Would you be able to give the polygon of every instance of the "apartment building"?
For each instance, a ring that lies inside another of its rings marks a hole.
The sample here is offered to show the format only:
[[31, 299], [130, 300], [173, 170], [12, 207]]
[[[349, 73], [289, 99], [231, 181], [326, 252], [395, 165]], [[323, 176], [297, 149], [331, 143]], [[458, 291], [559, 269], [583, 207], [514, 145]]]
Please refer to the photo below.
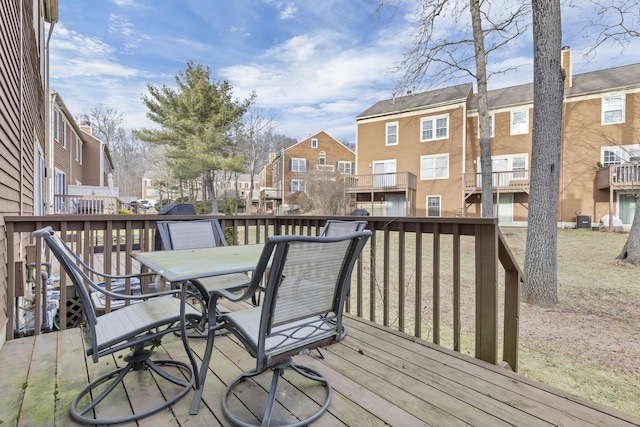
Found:
[[[54, 0], [1, 2], [0, 11], [0, 69], [0, 159], [0, 261], [0, 293], [14, 284], [9, 281], [13, 272], [8, 271], [13, 265], [14, 259], [7, 260], [8, 241], [4, 221], [5, 216], [42, 214], [45, 203], [45, 180], [46, 160], [49, 155], [47, 145], [47, 127], [48, 41], [46, 35], [50, 34], [58, 17], [58, 2]], [[15, 303], [4, 294], [0, 299], [0, 348], [8, 333], [12, 333], [11, 321], [7, 317], [7, 305]], [[21, 259], [25, 257], [23, 241], [13, 241], [13, 253]]]
[[[346, 189], [360, 207], [379, 215], [454, 216], [481, 216], [481, 179], [477, 100], [472, 84], [462, 84], [441, 89], [384, 100], [373, 105], [357, 117], [357, 152], [356, 175], [349, 180]], [[635, 194], [640, 188], [640, 63], [575, 75], [571, 74], [571, 51], [565, 48], [562, 52], [563, 67], [566, 71], [561, 152], [560, 196], [558, 210], [558, 226], [597, 225], [605, 215], [613, 215], [629, 227], [635, 211]], [[504, 224], [526, 224], [528, 211], [533, 109], [533, 87], [532, 83], [488, 91], [494, 194], [494, 212]]]
[[280, 154], [270, 153], [269, 163], [263, 168], [259, 174], [260, 187], [259, 212], [263, 213], [270, 212], [285, 213], [295, 209], [288, 201], [289, 196], [297, 192], [303, 192], [312, 197], [317, 183], [323, 181], [340, 181], [354, 172], [355, 153], [325, 132], [322, 131], [285, 149]]

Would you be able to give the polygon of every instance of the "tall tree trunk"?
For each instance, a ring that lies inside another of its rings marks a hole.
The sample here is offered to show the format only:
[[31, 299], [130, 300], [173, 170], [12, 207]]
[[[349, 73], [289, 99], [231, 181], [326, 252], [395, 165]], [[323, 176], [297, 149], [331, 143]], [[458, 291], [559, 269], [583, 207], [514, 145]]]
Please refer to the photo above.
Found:
[[482, 175], [482, 217], [493, 217], [492, 165], [490, 141], [489, 116], [488, 111], [488, 96], [486, 66], [486, 55], [484, 43], [484, 37], [482, 29], [481, 13], [479, 0], [470, 0], [470, 9], [472, 20], [476, 66], [476, 78], [478, 89], [479, 136], [480, 140], [480, 160]]
[[[636, 208], [629, 234], [621, 253], [616, 258], [637, 266], [640, 266], [640, 194], [636, 194]], [[610, 220], [610, 224], [612, 224], [613, 220]]]
[[561, 17], [560, 0], [535, 0], [533, 4], [534, 68], [534, 104], [531, 171], [528, 224], [525, 263], [525, 283], [523, 287], [523, 301], [543, 306], [551, 306], [557, 303], [557, 242], [559, 179], [563, 97], [563, 78], [561, 66]]

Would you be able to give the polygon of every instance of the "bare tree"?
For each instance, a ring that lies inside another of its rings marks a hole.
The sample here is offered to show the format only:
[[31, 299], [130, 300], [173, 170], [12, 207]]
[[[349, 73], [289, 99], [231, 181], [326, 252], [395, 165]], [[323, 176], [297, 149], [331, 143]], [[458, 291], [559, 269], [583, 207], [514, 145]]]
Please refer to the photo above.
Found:
[[[640, 38], [640, 9], [636, 0], [589, 0], [590, 8], [585, 8], [585, 13], [589, 19], [585, 31], [585, 37], [595, 41], [586, 51], [587, 56], [595, 55], [597, 49], [604, 46], [610, 49], [614, 48], [623, 51], [631, 42]], [[617, 258], [640, 267], [640, 193], [636, 193], [636, 209], [627, 240], [621, 252]], [[638, 142], [638, 128], [632, 128]], [[612, 225], [612, 217], [608, 222]]]
[[254, 105], [248, 109], [243, 118], [241, 137], [241, 145], [247, 163], [246, 170], [250, 177], [250, 184], [247, 211], [250, 215], [253, 209], [251, 205], [253, 198], [254, 178], [266, 163], [268, 159], [269, 145], [269, 137], [272, 133], [274, 128], [274, 123], [273, 114], [261, 109]]
[[586, 49], [585, 55], [590, 56], [595, 55], [597, 50], [602, 47], [624, 50], [632, 41], [640, 36], [640, 9], [636, 0], [589, 0], [586, 5], [581, 5], [583, 12], [586, 16], [586, 25], [582, 33], [585, 38], [595, 41]]
[[75, 120], [81, 123], [85, 122], [91, 125], [92, 135], [99, 139], [107, 145], [115, 167], [115, 184], [123, 195], [141, 197], [142, 179], [145, 171], [149, 165], [148, 151], [149, 147], [122, 127], [124, 120], [123, 115], [113, 108], [101, 104], [95, 107], [90, 108], [88, 113], [80, 114]]
[[[510, 3], [474, 0], [422, 0], [419, 4], [416, 13], [417, 28], [411, 48], [396, 69], [402, 72], [403, 76], [397, 87], [403, 91], [420, 86], [427, 80], [430, 86], [450, 84], [452, 79], [472, 77], [477, 82], [482, 181], [482, 216], [493, 217], [492, 168], [487, 88], [487, 81], [492, 75], [505, 73], [514, 69], [514, 65], [490, 71], [486, 67], [488, 57], [503, 50], [528, 29], [528, 17], [530, 13], [530, 4], [521, 0]], [[378, 0], [378, 10], [390, 3], [397, 6], [403, 0]], [[466, 10], [470, 11], [471, 23], [467, 18]]]
[[528, 226], [525, 261], [525, 274], [526, 280], [522, 290], [524, 302], [545, 306], [551, 306], [557, 303], [557, 210], [559, 193], [560, 161], [560, 146], [562, 131], [563, 87], [563, 74], [561, 64], [561, 47], [562, 37], [560, 0], [538, 0], [533, 3], [534, 80], [534, 103], [531, 176]]

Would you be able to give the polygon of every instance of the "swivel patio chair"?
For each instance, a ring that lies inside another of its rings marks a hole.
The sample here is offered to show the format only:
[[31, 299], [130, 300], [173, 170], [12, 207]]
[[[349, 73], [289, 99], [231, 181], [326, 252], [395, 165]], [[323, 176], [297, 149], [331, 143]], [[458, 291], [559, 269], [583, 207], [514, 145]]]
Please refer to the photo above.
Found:
[[[228, 246], [222, 229], [217, 219], [208, 219], [206, 220], [174, 221], [161, 221], [156, 224], [163, 246], [167, 250], [191, 249], [222, 246]], [[198, 279], [189, 281], [200, 291], [196, 295], [203, 295], [202, 307], [208, 307], [210, 293], [222, 289], [235, 291], [247, 288], [250, 282], [250, 277], [242, 272], [218, 276]], [[257, 300], [254, 300], [254, 305], [257, 305]], [[205, 312], [203, 319], [207, 318]]]
[[[86, 355], [91, 357], [94, 363], [98, 363], [99, 359], [128, 348], [132, 351], [124, 357], [125, 366], [114, 369], [92, 380], [80, 390], [71, 403], [70, 414], [76, 420], [84, 424], [99, 425], [116, 424], [134, 421], [152, 414], [170, 406], [188, 393], [194, 384], [197, 365], [188, 345], [184, 344], [190, 363], [173, 360], [151, 360], [155, 348], [159, 346], [164, 335], [178, 331], [186, 332], [187, 323], [198, 324], [202, 313], [187, 304], [181, 304], [181, 299], [173, 297], [177, 291], [165, 291], [152, 294], [126, 295], [110, 291], [99, 285], [90, 277], [96, 275], [113, 279], [117, 276], [99, 273], [85, 264], [49, 226], [33, 232], [34, 237], [43, 239], [73, 284], [81, 303], [85, 319], [84, 334]], [[157, 382], [163, 386], [164, 398], [158, 403], [137, 413], [132, 412], [129, 401], [118, 393], [111, 394], [115, 390], [121, 390], [123, 380], [130, 374], [140, 379], [139, 375], [152, 375], [151, 382]], [[139, 301], [98, 317], [91, 302], [89, 289], [120, 300]], [[123, 415], [104, 420], [100, 415], [102, 408], [108, 408]]]
[[336, 236], [356, 231], [360, 231], [364, 230], [368, 222], [369, 221], [361, 220], [350, 221], [346, 220], [327, 220], [324, 226], [320, 232], [320, 236]]
[[[287, 425], [294, 426], [303, 426], [319, 418], [328, 409], [332, 394], [329, 382], [320, 372], [312, 368], [294, 363], [293, 357], [310, 350], [336, 343], [344, 337], [342, 320], [344, 304], [354, 263], [372, 232], [360, 231], [333, 237], [287, 236], [276, 236], [268, 238], [250, 287], [244, 295], [238, 297], [226, 291], [218, 291], [214, 295], [237, 300], [247, 299], [257, 290], [269, 263], [263, 302], [262, 306], [227, 313], [219, 317], [219, 328], [224, 328], [236, 336], [256, 362], [255, 368], [242, 374], [228, 384], [223, 394], [222, 407], [224, 415], [235, 426], [272, 425], [272, 419], [282, 423], [282, 416], [288, 417], [290, 412], [274, 410], [279, 383], [285, 372], [298, 374], [326, 388], [326, 397], [315, 412]], [[263, 415], [259, 416], [261, 424], [251, 424], [256, 419], [244, 420], [232, 412], [228, 403], [240, 384], [269, 370], [273, 373], [266, 403], [256, 403], [257, 407], [265, 408]]]

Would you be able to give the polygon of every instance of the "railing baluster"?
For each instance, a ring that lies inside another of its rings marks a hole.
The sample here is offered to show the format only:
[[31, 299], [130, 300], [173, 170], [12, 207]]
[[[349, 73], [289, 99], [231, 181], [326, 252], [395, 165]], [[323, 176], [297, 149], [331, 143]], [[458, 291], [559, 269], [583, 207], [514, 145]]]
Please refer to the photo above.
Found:
[[[379, 320], [404, 332], [408, 327], [415, 336], [440, 343], [447, 328], [452, 328], [453, 350], [462, 351], [461, 292], [462, 271], [461, 264], [466, 255], [461, 254], [463, 238], [475, 239], [475, 266], [476, 298], [475, 347], [476, 357], [493, 363], [497, 362], [497, 268], [499, 259], [505, 272], [504, 320], [503, 359], [516, 371], [518, 360], [518, 320], [519, 286], [523, 276], [505, 242], [499, 239], [497, 219], [477, 218], [401, 218], [369, 217], [368, 228], [374, 232], [368, 244], [370, 254], [361, 256], [354, 273], [354, 285], [346, 310], [373, 321]], [[129, 255], [139, 244], [141, 250], [151, 250], [156, 221], [168, 218], [154, 215], [58, 215], [42, 217], [5, 217], [8, 249], [6, 267], [11, 288], [6, 293], [10, 306], [6, 311], [13, 323], [16, 280], [13, 262], [15, 250], [23, 240], [30, 240], [29, 233], [44, 224], [53, 226], [87, 264], [96, 266], [100, 256], [104, 257], [103, 271], [119, 275], [133, 272], [133, 261]], [[263, 242], [268, 236], [293, 232], [314, 235], [329, 217], [267, 216], [220, 217], [223, 227], [232, 227], [234, 240], [247, 244]], [[61, 277], [60, 327], [64, 328], [68, 310], [65, 284], [67, 280], [65, 273], [56, 271]], [[453, 318], [442, 319], [441, 297], [452, 291]], [[415, 265], [407, 278], [407, 252], [411, 251], [414, 241], [407, 242], [406, 232], [415, 233]], [[443, 276], [441, 262], [449, 259], [450, 249], [452, 262], [452, 277]], [[432, 245], [425, 253], [433, 252], [433, 257], [425, 257], [424, 244], [425, 235], [431, 235]], [[432, 301], [433, 317], [424, 319], [423, 309]], [[424, 325], [432, 322], [433, 336], [425, 336]], [[443, 245], [443, 235], [451, 235], [451, 245]], [[41, 283], [37, 283], [38, 302], [42, 304]], [[424, 277], [432, 277], [431, 287], [423, 283]], [[190, 220], [190, 216], [176, 216], [171, 219]], [[7, 330], [8, 339], [13, 339], [13, 330]], [[414, 311], [409, 320], [407, 309]], [[410, 309], [409, 298], [415, 298]], [[42, 316], [40, 312], [38, 322], [41, 326]], [[45, 252], [46, 261], [51, 256]]]

